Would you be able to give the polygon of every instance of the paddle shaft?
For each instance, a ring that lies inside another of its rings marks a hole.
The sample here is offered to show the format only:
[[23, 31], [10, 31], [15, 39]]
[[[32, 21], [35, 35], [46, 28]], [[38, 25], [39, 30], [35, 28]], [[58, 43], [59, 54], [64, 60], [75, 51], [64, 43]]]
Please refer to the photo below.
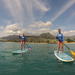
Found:
[[29, 48], [33, 48], [27, 44], [24, 44]]
[[73, 56], [75, 56], [74, 53], [75, 55], [75, 52], [71, 50], [68, 46], [64, 44], [68, 49], [71, 55]]
[[65, 43], [64, 46], [69, 50], [70, 50], [70, 46], [69, 48]]

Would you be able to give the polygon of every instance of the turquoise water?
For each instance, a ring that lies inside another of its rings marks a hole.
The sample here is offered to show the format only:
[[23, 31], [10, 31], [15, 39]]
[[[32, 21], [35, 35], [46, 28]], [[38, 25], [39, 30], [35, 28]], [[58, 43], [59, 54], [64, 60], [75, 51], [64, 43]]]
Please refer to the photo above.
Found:
[[[72, 73], [75, 73], [75, 62], [71, 63], [65, 63], [57, 61], [56, 57], [54, 55], [54, 50], [56, 46], [55, 44], [30, 44], [32, 47], [32, 51], [28, 51], [28, 52], [22, 55], [22, 54], [17, 55], [13, 55], [12, 52], [14, 50], [18, 50], [19, 48], [19, 43], [2, 43], [1, 41], [0, 46], [0, 75], [65, 75], [63, 74], [68, 75], [75, 75]], [[75, 49], [75, 44], [68, 44], [68, 46], [74, 49]]]

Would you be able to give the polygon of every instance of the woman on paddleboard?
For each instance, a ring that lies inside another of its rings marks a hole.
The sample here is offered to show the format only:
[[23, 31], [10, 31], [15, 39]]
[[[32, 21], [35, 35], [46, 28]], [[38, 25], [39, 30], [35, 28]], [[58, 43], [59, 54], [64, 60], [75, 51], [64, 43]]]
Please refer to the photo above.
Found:
[[58, 43], [58, 52], [61, 51], [63, 52], [64, 51], [63, 47], [64, 41], [64, 36], [61, 32], [61, 29], [58, 29], [58, 33], [56, 37], [56, 38], [58, 41], [57, 45]]
[[19, 37], [21, 45], [21, 50], [24, 49], [25, 49], [25, 45], [27, 40], [26, 36], [23, 34], [24, 35], [19, 35]]

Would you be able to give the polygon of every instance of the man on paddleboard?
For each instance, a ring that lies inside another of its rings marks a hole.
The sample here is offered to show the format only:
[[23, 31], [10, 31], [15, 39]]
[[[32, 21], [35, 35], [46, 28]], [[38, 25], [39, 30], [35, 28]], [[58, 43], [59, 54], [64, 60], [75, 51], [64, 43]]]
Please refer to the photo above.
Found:
[[63, 52], [64, 51], [63, 47], [64, 41], [64, 36], [61, 32], [61, 29], [58, 29], [58, 33], [56, 37], [56, 38], [58, 41], [58, 52], [61, 51]]
[[25, 50], [25, 46], [27, 39], [27, 37], [23, 34], [21, 35], [19, 35], [19, 37], [21, 45], [21, 51], [24, 47]]

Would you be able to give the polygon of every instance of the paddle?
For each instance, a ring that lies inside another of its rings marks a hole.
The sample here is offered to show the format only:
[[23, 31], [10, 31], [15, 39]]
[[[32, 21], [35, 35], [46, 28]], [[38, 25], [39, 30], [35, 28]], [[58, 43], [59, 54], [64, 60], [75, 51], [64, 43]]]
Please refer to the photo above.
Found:
[[70, 47], [69, 47], [65, 44], [63, 45], [69, 50], [71, 50]]
[[27, 49], [32, 50], [32, 47], [30, 45], [26, 44], [25, 45], [29, 48]]
[[64, 45], [70, 52], [73, 56], [75, 56], [75, 52], [73, 51], [72, 50], [72, 49], [65, 44]]

